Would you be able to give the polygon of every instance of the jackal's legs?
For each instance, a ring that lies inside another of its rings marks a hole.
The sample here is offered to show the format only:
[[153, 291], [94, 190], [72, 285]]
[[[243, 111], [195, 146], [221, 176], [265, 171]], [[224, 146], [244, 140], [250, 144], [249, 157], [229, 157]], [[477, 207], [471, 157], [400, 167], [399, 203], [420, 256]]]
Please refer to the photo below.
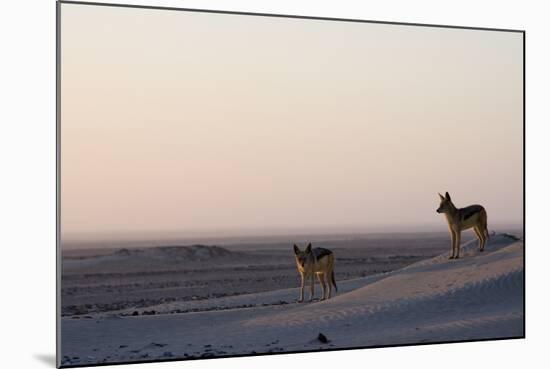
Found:
[[331, 298], [332, 290], [332, 283], [330, 278], [331, 278], [332, 273], [332, 269], [324, 276], [326, 276], [326, 280], [328, 285], [328, 296], [329, 300]]
[[304, 274], [300, 273], [301, 278], [301, 282], [300, 297], [298, 301], [299, 302], [303, 302], [304, 298], [304, 293], [305, 283]]
[[310, 281], [311, 285], [310, 290], [310, 297], [309, 301], [312, 301], [314, 297], [314, 274], [316, 273], [312, 272], [311, 274]]
[[318, 273], [317, 276], [322, 287], [322, 300], [325, 300], [326, 298], [326, 286], [327, 288], [325, 281], [325, 274], [323, 273]]
[[484, 251], [484, 248], [486, 244], [488, 237], [488, 231], [485, 230], [487, 229], [480, 228], [480, 233], [482, 236], [483, 241], [481, 249], [481, 251]]
[[478, 227], [474, 227], [474, 231], [479, 241], [479, 251], [483, 251], [484, 241], [484, 237], [482, 233]]
[[456, 248], [456, 252], [455, 259], [457, 259], [459, 258], [460, 248], [461, 236], [461, 232], [459, 231], [457, 232], [456, 233], [455, 240]]
[[451, 230], [451, 257], [450, 255], [449, 259], [454, 259], [455, 255], [455, 251], [456, 235], [454, 230]]

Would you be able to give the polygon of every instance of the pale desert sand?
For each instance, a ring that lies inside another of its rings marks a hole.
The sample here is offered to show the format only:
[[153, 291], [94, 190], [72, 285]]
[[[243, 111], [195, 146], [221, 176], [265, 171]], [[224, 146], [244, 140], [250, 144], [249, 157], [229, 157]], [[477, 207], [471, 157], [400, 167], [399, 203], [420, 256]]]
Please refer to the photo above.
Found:
[[[448, 253], [418, 261], [396, 270], [339, 281], [339, 293], [329, 300], [297, 304], [298, 288], [290, 288], [220, 296], [216, 298], [166, 301], [140, 308], [124, 306], [117, 310], [100, 311], [76, 315], [70, 311], [62, 319], [62, 340], [61, 363], [65, 366], [99, 363], [229, 356], [234, 355], [305, 351], [357, 347], [495, 338], [520, 337], [524, 335], [524, 242], [504, 234], [498, 234], [490, 239], [483, 254], [477, 250], [477, 241], [466, 242], [462, 247], [462, 259], [448, 261]], [[319, 332], [329, 340], [325, 344], [318, 339]], [[143, 315], [154, 310], [156, 315]], [[92, 263], [84, 258], [81, 263]]]

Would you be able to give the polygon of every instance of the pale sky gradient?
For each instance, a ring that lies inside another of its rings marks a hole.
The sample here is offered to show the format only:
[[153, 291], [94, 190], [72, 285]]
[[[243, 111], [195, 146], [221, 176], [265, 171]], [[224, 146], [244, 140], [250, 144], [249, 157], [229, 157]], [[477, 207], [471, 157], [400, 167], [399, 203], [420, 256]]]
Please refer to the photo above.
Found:
[[521, 224], [523, 203], [522, 110], [522, 34], [516, 33], [309, 20], [62, 4], [61, 214], [63, 235], [134, 233], [248, 231], [268, 232], [275, 229], [353, 229], [366, 231], [392, 227], [396, 230], [425, 226], [446, 230], [444, 218], [436, 212], [439, 192], [449, 191], [458, 207], [478, 202], [487, 208], [490, 224]]

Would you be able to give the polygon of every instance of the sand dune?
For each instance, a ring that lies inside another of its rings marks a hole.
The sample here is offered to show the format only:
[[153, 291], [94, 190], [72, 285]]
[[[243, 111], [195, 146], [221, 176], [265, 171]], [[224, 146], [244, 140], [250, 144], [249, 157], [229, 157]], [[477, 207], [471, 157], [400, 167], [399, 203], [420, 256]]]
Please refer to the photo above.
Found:
[[438, 304], [440, 308], [466, 305], [471, 306], [502, 303], [505, 299], [518, 300], [518, 296], [508, 292], [516, 291], [523, 283], [522, 244], [518, 242], [508, 245], [511, 241], [501, 236], [490, 244], [494, 252], [479, 254], [474, 241], [464, 247], [463, 259], [455, 261], [448, 261], [445, 255], [404, 268], [380, 280], [348, 293], [342, 294], [330, 300], [320, 302], [308, 308], [295, 311], [289, 311], [268, 317], [264, 317], [249, 321], [247, 325], [261, 324], [286, 325], [299, 325], [358, 317], [371, 320], [392, 313], [404, 313], [422, 305], [426, 309]]
[[[151, 359], [200, 357], [258, 353], [370, 346], [507, 337], [519, 337], [523, 335], [523, 242], [504, 235], [497, 235], [488, 242], [485, 253], [478, 252], [476, 241], [464, 244], [462, 258], [458, 260], [447, 260], [447, 253], [389, 273], [351, 280], [341, 283], [340, 293], [330, 300], [300, 304], [295, 302], [298, 292], [296, 288], [217, 299], [216, 304], [224, 306], [224, 310], [150, 316], [94, 316], [90, 319], [63, 319], [63, 348], [65, 365], [93, 362], [109, 362]], [[330, 340], [324, 344], [316, 338], [321, 332]], [[165, 312], [173, 311], [174, 306], [167, 306]]]

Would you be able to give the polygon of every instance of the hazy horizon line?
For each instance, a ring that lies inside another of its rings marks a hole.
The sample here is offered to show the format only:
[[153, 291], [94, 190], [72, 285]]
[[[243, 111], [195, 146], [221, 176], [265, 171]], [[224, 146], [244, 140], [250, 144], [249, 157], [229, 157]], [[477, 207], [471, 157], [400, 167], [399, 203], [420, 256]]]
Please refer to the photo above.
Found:
[[[389, 226], [365, 228], [355, 227], [344, 227], [329, 229], [325, 227], [312, 228], [287, 228], [253, 229], [200, 230], [188, 231], [161, 231], [105, 232], [97, 233], [85, 232], [65, 234], [61, 234], [61, 242], [64, 248], [74, 248], [96, 242], [98, 248], [110, 247], [104, 243], [119, 244], [133, 243], [142, 245], [149, 243], [153, 246], [160, 246], [170, 242], [174, 243], [188, 242], [193, 244], [202, 243], [210, 243], [223, 240], [227, 243], [236, 242], [260, 242], [269, 238], [272, 242], [281, 237], [293, 237], [297, 241], [306, 237], [327, 237], [331, 238], [348, 236], [366, 236], [395, 234], [442, 233], [447, 232], [447, 224], [437, 225], [433, 224], [418, 226], [394, 227]], [[498, 223], [489, 226], [490, 231], [499, 229], [510, 230], [524, 230], [524, 223], [511, 223]]]
[[[330, 233], [337, 232], [363, 232], [372, 233], [385, 232], [388, 230], [404, 230], [407, 232], [413, 229], [419, 229], [428, 230], [441, 228], [442, 226], [446, 228], [446, 223], [442, 217], [441, 222], [420, 223], [404, 225], [402, 224], [381, 224], [369, 226], [358, 224], [331, 226], [327, 225], [307, 226], [286, 226], [254, 227], [219, 227], [178, 229], [140, 230], [122, 230], [124, 229], [95, 232], [90, 231], [66, 232], [61, 231], [63, 235], [68, 236], [93, 235], [119, 235], [138, 234], [142, 235], [147, 234], [180, 234], [182, 233], [198, 235], [211, 234], [249, 233], [258, 234], [268, 233], [307, 232], [313, 232], [326, 231]], [[523, 221], [506, 221], [491, 223], [495, 226], [523, 226]]]

